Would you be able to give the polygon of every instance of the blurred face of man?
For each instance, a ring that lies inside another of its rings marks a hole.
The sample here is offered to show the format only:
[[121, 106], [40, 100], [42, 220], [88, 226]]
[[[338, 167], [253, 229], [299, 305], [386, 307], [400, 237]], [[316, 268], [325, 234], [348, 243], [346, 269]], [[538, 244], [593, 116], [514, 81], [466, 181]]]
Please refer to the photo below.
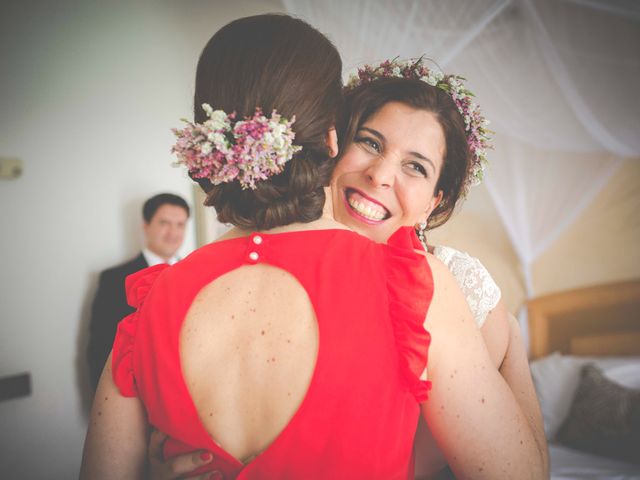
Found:
[[144, 224], [144, 232], [146, 239], [146, 244], [148, 249], [165, 260], [169, 260], [177, 251], [183, 242], [186, 225], [188, 217], [186, 211], [181, 207], [169, 204], [165, 204], [160, 206], [149, 222]]

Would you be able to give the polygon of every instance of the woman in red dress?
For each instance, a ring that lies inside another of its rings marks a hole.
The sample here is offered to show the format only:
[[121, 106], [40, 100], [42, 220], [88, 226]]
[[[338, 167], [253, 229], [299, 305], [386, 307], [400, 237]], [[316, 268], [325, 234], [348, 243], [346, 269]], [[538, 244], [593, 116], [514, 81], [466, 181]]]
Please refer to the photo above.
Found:
[[[432, 257], [416, 255], [417, 240], [406, 228], [386, 236], [387, 248], [356, 237], [328, 218], [301, 215], [297, 178], [304, 184], [323, 177], [319, 170], [310, 175], [295, 163], [306, 157], [297, 152], [283, 173], [265, 181], [254, 193], [240, 189], [239, 182], [213, 187], [201, 181], [221, 219], [243, 227], [196, 252], [177, 267], [130, 279], [129, 292], [140, 312], [124, 320], [113, 352], [115, 384], [108, 365], [97, 396], [85, 450], [83, 475], [88, 478], [137, 478], [144, 471], [146, 412], [150, 424], [170, 435], [163, 448], [166, 457], [199, 448], [213, 454], [205, 468], [211, 478], [411, 478], [411, 448], [420, 407], [459, 478], [541, 478], [544, 472], [530, 427], [506, 385], [493, 366], [460, 290], [446, 267]], [[296, 114], [296, 145], [312, 147], [299, 123], [316, 128], [322, 141], [333, 147], [331, 122], [311, 121], [312, 112], [302, 107], [305, 100], [320, 105], [315, 94], [301, 88], [300, 77], [288, 68], [296, 56], [284, 52], [282, 42], [265, 42], [265, 35], [244, 46], [242, 39], [254, 26], [219, 47], [235, 59], [215, 64], [206, 48], [199, 64], [211, 77], [198, 75], [196, 102], [249, 115], [256, 106], [275, 108], [287, 119]], [[428, 201], [421, 216], [436, 208], [435, 181], [451, 149], [448, 136], [430, 116], [418, 111], [402, 130], [416, 133], [409, 160], [395, 151], [361, 170], [357, 195], [383, 203], [400, 225], [413, 225], [404, 187], [380, 181], [381, 166], [395, 169], [417, 182], [415, 191]], [[280, 94], [295, 84], [298, 101], [294, 108], [264, 100], [232, 103], [241, 90], [240, 77], [255, 91], [264, 81], [277, 80]], [[428, 340], [424, 324], [438, 333], [433, 374], [443, 381], [434, 388], [437, 402], [425, 404], [427, 385], [423, 380]], [[282, 204], [283, 198], [296, 199], [295, 216], [285, 218], [280, 211], [259, 211], [260, 202]], [[259, 80], [248, 74], [233, 76], [240, 63], [239, 45], [246, 49], [243, 59], [265, 72]], [[375, 208], [349, 194], [354, 207], [372, 221], [377, 221]], [[328, 79], [326, 64], [321, 74], [308, 63], [304, 70], [311, 78]], [[218, 98], [197, 95], [210, 88], [225, 93]], [[215, 182], [230, 174], [228, 170], [211, 176]], [[376, 112], [370, 119], [391, 113], [389, 109]], [[295, 48], [304, 45], [300, 33]], [[272, 53], [266, 65], [259, 62]], [[315, 62], [308, 53], [303, 61]]]
[[127, 278], [127, 299], [138, 311], [123, 320], [96, 393], [84, 451], [81, 478], [144, 478], [148, 425], [169, 434], [163, 448], [166, 457], [200, 448], [213, 453], [213, 460], [204, 468], [219, 478], [263, 479], [268, 478], [410, 478], [412, 474], [412, 446], [421, 403], [426, 400], [429, 387], [425, 374], [429, 336], [423, 325], [433, 290], [429, 267], [412, 228], [399, 229], [386, 245], [376, 244], [322, 214], [337, 147], [334, 125], [341, 108], [341, 63], [337, 51], [325, 37], [302, 21], [279, 15], [266, 15], [236, 20], [215, 34], [204, 49], [197, 68], [194, 121], [178, 132], [177, 156], [203, 188], [220, 221], [236, 225], [227, 235], [196, 251], [174, 266], [155, 266]]

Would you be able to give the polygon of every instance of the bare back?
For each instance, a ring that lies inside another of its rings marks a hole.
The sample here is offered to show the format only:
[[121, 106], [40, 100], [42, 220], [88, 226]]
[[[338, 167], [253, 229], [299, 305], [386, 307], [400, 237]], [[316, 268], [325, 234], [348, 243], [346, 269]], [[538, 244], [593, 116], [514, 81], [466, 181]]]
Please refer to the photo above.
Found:
[[244, 464], [268, 447], [285, 427], [302, 403], [312, 378], [317, 357], [319, 338], [315, 312], [306, 291], [290, 273], [270, 265], [258, 263], [254, 265], [245, 265], [217, 278], [202, 289], [191, 305], [181, 331], [180, 346], [183, 372], [188, 388], [205, 429], [222, 448]]

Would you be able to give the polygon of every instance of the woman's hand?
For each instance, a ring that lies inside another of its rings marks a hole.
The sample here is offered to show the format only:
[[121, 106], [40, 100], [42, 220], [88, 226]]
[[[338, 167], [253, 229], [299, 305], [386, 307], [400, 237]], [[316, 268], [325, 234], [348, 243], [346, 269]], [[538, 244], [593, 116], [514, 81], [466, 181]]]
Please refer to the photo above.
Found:
[[[211, 453], [204, 450], [200, 450], [188, 453], [166, 460], [164, 460], [162, 452], [163, 445], [168, 435], [154, 429], [151, 434], [148, 451], [149, 471], [148, 478], [151, 480], [172, 480], [182, 478], [204, 465], [208, 464], [212, 461], [213, 457]], [[187, 477], [196, 480], [207, 480], [222, 479], [220, 472], [206, 472], [198, 476]]]

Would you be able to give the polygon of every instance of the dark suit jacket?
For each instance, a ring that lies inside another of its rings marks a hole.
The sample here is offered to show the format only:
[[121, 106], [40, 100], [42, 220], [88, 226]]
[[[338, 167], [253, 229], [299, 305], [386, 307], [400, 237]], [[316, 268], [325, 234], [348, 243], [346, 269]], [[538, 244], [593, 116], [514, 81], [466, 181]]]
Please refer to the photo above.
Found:
[[92, 306], [89, 335], [88, 356], [90, 379], [94, 392], [106, 360], [112, 348], [118, 322], [135, 310], [127, 304], [125, 290], [125, 280], [127, 276], [147, 267], [147, 262], [141, 252], [137, 257], [121, 265], [106, 270], [101, 273], [98, 288]]

